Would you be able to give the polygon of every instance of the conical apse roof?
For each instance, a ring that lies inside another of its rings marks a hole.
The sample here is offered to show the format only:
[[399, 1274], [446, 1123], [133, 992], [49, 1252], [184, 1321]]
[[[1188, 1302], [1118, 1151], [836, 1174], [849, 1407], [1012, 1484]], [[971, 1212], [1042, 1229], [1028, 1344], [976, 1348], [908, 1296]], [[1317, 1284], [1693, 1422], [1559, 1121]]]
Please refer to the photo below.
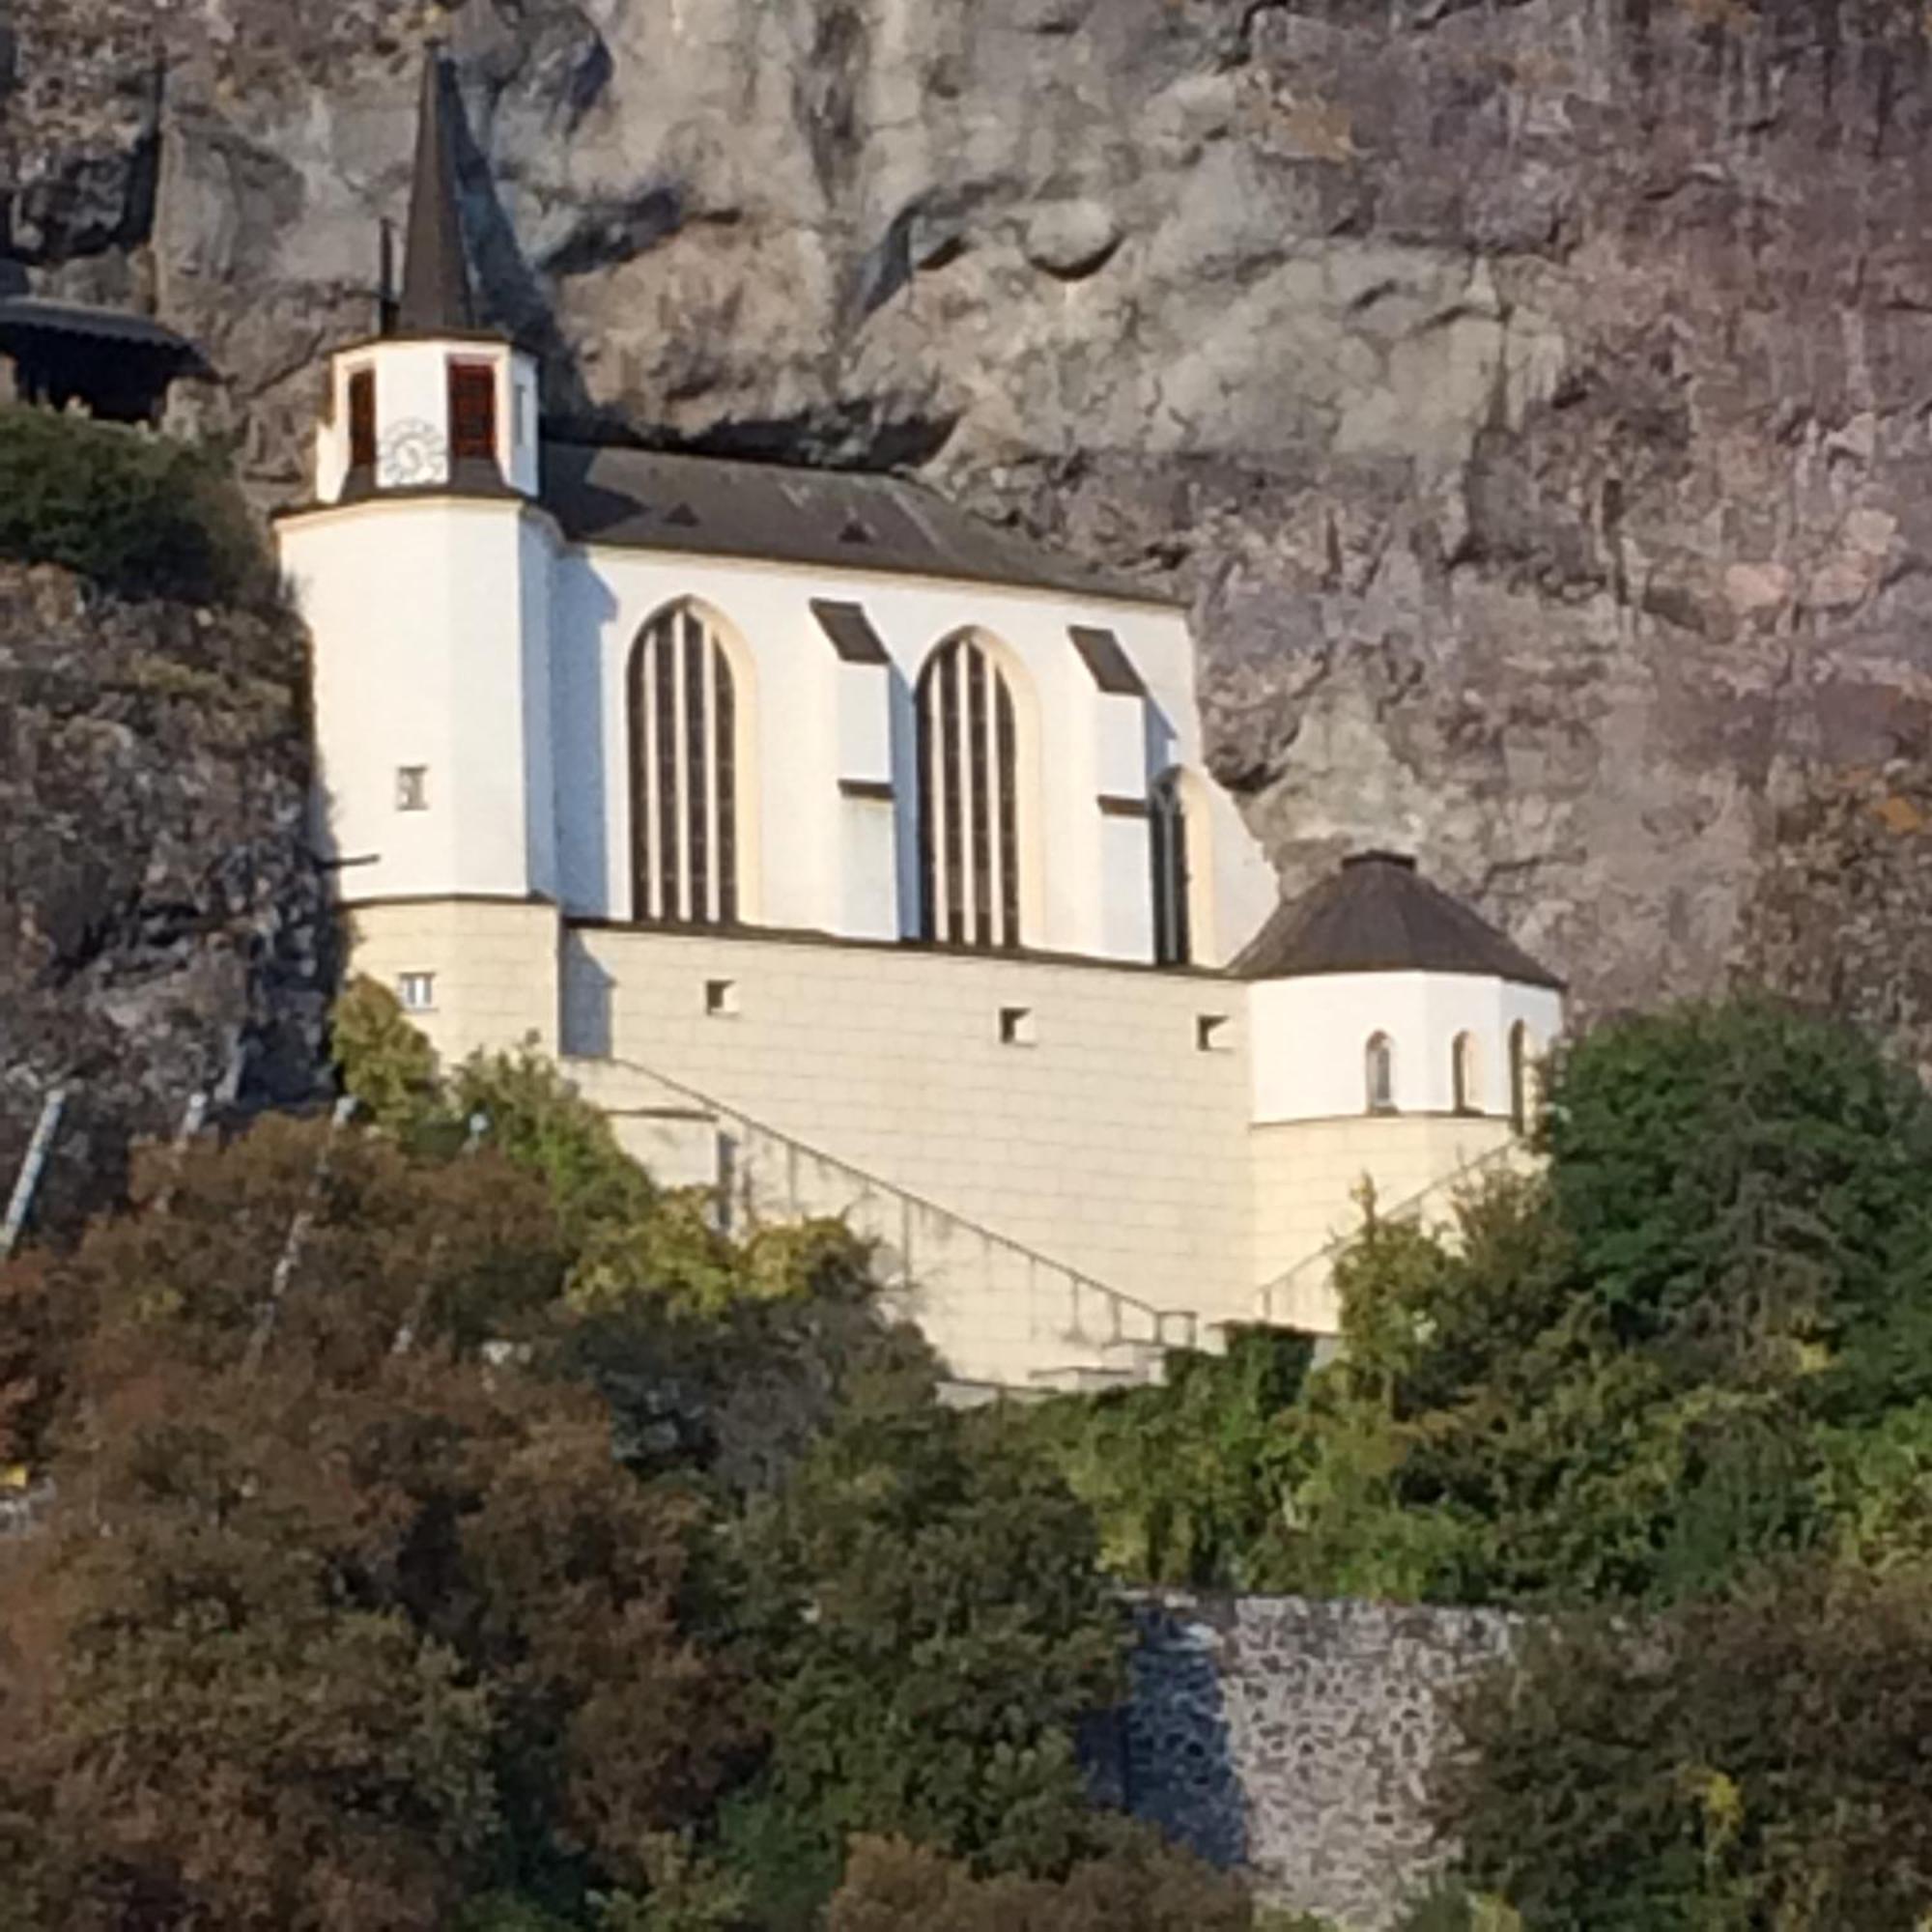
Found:
[[1373, 851], [1347, 859], [1339, 870], [1299, 899], [1281, 906], [1234, 966], [1238, 977], [1260, 980], [1331, 974], [1409, 970], [1484, 976], [1561, 990], [1564, 983], [1472, 910], [1419, 875], [1412, 857]]
[[404, 284], [396, 320], [403, 333], [431, 335], [472, 331], [475, 318], [458, 198], [454, 113], [449, 78], [440, 51], [432, 49], [424, 67], [414, 174], [407, 231]]

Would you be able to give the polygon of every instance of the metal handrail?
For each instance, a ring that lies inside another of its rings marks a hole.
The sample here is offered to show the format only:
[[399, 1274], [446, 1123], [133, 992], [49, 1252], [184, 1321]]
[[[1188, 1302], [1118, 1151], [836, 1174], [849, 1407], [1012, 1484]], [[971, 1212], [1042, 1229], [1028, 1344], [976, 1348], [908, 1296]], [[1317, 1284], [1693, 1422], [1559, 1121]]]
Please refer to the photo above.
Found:
[[1117, 1289], [1051, 1256], [759, 1119], [662, 1070], [614, 1055], [594, 1057], [565, 1056], [566, 1070], [570, 1059], [581, 1059], [585, 1065], [622, 1069], [652, 1081], [719, 1119], [759, 1134], [894, 1199], [953, 1225], [978, 1238], [1037, 1267], [1045, 1267], [1065, 1278], [1077, 1293], [1091, 1291], [1118, 1308], [1132, 1309], [1151, 1321], [1156, 1340], [1164, 1337], [1170, 1321], [1183, 1322], [1192, 1341], [1200, 1319], [1191, 1311], [1163, 1309]]

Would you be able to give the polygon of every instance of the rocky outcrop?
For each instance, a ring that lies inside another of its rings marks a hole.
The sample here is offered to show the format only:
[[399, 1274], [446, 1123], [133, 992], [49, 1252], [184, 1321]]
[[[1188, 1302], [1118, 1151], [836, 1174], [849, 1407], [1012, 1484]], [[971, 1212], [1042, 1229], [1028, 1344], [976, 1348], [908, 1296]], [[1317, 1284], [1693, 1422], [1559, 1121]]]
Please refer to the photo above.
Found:
[[81, 1210], [118, 1198], [129, 1139], [174, 1130], [193, 1094], [230, 1089], [237, 1103], [308, 1098], [318, 1078], [327, 961], [322, 879], [305, 842], [308, 763], [300, 713], [301, 637], [290, 620], [176, 605], [116, 603], [58, 570], [0, 564], [0, 1198], [11, 1185], [46, 1093], [64, 1085], [71, 1100], [35, 1217], [41, 1230], [58, 1230]]
[[[473, 142], [466, 188], [489, 301], [551, 351], [550, 409], [583, 425], [808, 460], [915, 464], [966, 497], [1194, 600], [1216, 764], [1294, 887], [1352, 841], [1402, 842], [1572, 976], [1589, 1009], [1716, 987], [1745, 969], [1822, 977], [1771, 932], [1833, 916], [1842, 867], [1867, 864], [1868, 819], [1832, 804], [1875, 781], [1917, 795], [1932, 710], [1932, 54], [1918, 8], [1886, 0], [16, 0], [5, 141], [13, 250], [49, 286], [146, 298], [207, 342], [228, 386], [206, 403], [268, 496], [296, 488], [317, 351], [367, 325], [378, 216], [400, 213], [418, 45], [444, 32], [460, 59]], [[1913, 893], [1893, 893], [1828, 977], [1932, 1062], [1932, 1007], [1895, 961], [1932, 940]]]

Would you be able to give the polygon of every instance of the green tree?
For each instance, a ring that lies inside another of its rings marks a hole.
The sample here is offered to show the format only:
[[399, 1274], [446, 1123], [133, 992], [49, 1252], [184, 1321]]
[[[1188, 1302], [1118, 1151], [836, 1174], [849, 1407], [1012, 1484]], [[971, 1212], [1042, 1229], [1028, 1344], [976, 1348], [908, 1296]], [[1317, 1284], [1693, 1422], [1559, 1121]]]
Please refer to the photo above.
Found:
[[1923, 1773], [1925, 1739], [1932, 1734], [1932, 1596], [1923, 1573], [1882, 1577], [1808, 1564], [1762, 1572], [1726, 1598], [1685, 1605], [1636, 1625], [1600, 1616], [1529, 1634], [1519, 1668], [1468, 1693], [1460, 1719], [1471, 1749], [1440, 1772], [1440, 1820], [1463, 1840], [1462, 1872], [1475, 1886], [1507, 1896], [1527, 1932], [1916, 1932], [1932, 1910], [1932, 1787]]
[[1551, 1083], [1546, 1179], [1496, 1181], [1463, 1202], [1448, 1235], [1372, 1221], [1337, 1270], [1344, 1310], [1344, 1359], [1318, 1378], [1294, 1429], [1302, 1461], [1283, 1575], [1309, 1588], [1462, 1601], [1672, 1600], [1721, 1587], [1766, 1554], [1841, 1536], [1850, 1497], [1870, 1517], [1878, 1440], [1896, 1440], [1902, 1411], [1927, 1395], [1919, 1336], [1932, 1246], [1932, 1105], [1919, 1086], [1851, 1031], [1754, 1002], [1681, 1009], [1600, 1028], [1558, 1058]]
[[695, 1826], [755, 1736], [732, 1672], [684, 1627], [694, 1504], [676, 1490], [638, 1482], [615, 1460], [608, 1412], [592, 1394], [540, 1374], [542, 1324], [557, 1301], [562, 1244], [544, 1190], [496, 1156], [430, 1162], [373, 1137], [339, 1136], [319, 1160], [327, 1128], [270, 1122], [242, 1144], [168, 1160], [165, 1195], [145, 1215], [101, 1223], [51, 1273], [74, 1315], [47, 1456], [59, 1499], [45, 1532], [19, 1543], [0, 1576], [0, 1711], [11, 1744], [0, 1776], [0, 1825], [24, 1922], [77, 1926], [399, 1927], [437, 1922], [493, 1884], [571, 1899], [592, 1885], [647, 1889], [653, 1840]]

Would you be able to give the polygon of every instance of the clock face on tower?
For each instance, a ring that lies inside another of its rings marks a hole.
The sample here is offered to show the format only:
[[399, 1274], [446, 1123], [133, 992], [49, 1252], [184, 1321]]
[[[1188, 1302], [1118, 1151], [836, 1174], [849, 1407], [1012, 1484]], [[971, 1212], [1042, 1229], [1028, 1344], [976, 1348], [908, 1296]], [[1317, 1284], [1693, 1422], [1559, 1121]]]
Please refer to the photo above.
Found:
[[444, 437], [432, 423], [421, 419], [407, 419], [392, 426], [381, 440], [378, 450], [377, 475], [380, 488], [400, 488], [440, 484], [449, 480], [448, 445]]

